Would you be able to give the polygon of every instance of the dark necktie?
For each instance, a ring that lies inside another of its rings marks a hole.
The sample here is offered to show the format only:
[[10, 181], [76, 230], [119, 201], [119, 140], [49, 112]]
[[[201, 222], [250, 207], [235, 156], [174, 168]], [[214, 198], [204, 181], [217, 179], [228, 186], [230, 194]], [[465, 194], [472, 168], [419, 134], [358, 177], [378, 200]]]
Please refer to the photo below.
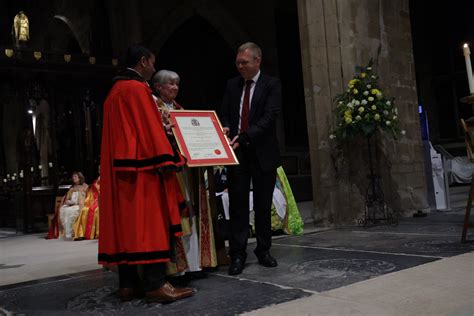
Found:
[[249, 105], [250, 97], [250, 93], [251, 85], [253, 82], [253, 80], [247, 80], [245, 83], [245, 89], [242, 107], [241, 118], [240, 133], [241, 133], [245, 132], [249, 125], [249, 109], [250, 103]]

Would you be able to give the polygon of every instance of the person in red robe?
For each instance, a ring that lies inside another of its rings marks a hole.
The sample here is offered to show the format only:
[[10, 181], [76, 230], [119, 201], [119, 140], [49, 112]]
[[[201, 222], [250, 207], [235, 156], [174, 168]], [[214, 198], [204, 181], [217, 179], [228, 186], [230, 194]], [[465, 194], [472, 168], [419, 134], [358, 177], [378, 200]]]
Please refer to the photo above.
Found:
[[[123, 302], [145, 294], [149, 301], [168, 302], [191, 296], [194, 291], [190, 288], [175, 288], [165, 281], [166, 262], [170, 261], [172, 257], [171, 238], [182, 235], [178, 205], [176, 199], [175, 172], [185, 164], [184, 158], [170, 145], [163, 127], [160, 114], [153, 99], [151, 90], [147, 82], [154, 72], [155, 56], [143, 46], [135, 45], [128, 48], [125, 64], [127, 68], [116, 77], [104, 104], [103, 126], [101, 150], [101, 171], [100, 232], [98, 262], [104, 265], [118, 265], [119, 279], [119, 295]], [[138, 264], [143, 265], [143, 288], [141, 288], [137, 270]]]

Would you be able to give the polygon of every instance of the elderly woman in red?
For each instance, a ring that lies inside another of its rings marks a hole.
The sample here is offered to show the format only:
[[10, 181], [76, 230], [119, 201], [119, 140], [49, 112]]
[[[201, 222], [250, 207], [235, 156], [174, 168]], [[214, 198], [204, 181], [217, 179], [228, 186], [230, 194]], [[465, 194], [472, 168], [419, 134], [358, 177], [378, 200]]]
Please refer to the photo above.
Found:
[[[183, 234], [181, 241], [178, 239], [176, 244], [177, 262], [168, 264], [167, 269], [167, 274], [173, 274], [187, 272], [194, 273], [194, 276], [202, 276], [201, 269], [217, 266], [217, 259], [214, 245], [213, 243], [214, 239], [213, 230], [205, 189], [204, 183], [197, 184], [198, 177], [204, 179], [198, 175], [197, 170], [191, 170], [185, 167], [184, 170], [177, 173], [173, 181], [177, 189], [178, 195], [178, 201], [184, 201], [180, 205], [180, 215]], [[170, 128], [169, 113], [176, 110], [183, 110], [182, 106], [176, 102], [175, 98], [177, 97], [179, 91], [180, 77], [176, 72], [168, 70], [160, 70], [152, 77], [152, 84], [154, 91], [154, 98], [162, 118], [163, 124], [167, 132], [170, 142], [177, 148], [176, 142]], [[193, 185], [199, 186], [199, 196], [193, 196], [194, 190]]]

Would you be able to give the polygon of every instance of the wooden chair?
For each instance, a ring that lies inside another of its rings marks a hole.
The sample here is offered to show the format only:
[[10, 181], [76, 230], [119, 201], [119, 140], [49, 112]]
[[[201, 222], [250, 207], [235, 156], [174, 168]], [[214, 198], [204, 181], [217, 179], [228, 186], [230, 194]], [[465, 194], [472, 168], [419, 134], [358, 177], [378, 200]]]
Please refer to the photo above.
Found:
[[[471, 163], [474, 163], [474, 116], [466, 120], [461, 119], [461, 124], [463, 128], [465, 135], [465, 139], [468, 157]], [[474, 224], [470, 220], [470, 216], [472, 207], [472, 203], [474, 198], [474, 174], [471, 180], [470, 192], [468, 198], [465, 214], [464, 222], [461, 240], [463, 242], [467, 242], [466, 237], [468, 228], [473, 228]]]

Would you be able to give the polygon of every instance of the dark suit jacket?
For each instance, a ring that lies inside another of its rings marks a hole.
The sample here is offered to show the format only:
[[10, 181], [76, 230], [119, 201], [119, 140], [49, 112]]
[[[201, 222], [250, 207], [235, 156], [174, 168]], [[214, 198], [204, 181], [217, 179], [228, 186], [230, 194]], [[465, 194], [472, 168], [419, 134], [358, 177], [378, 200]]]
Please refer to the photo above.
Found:
[[[281, 160], [276, 133], [276, 119], [281, 110], [281, 85], [279, 79], [266, 75], [261, 72], [255, 87], [250, 107], [249, 122], [249, 126], [245, 134], [247, 134], [251, 148], [255, 148], [258, 161], [263, 171], [269, 171], [278, 168], [281, 164]], [[222, 125], [230, 129], [230, 138], [232, 139], [238, 134], [238, 130], [240, 115], [240, 101], [243, 93], [244, 79], [241, 77], [236, 77], [228, 80], [224, 96], [220, 117]]]

